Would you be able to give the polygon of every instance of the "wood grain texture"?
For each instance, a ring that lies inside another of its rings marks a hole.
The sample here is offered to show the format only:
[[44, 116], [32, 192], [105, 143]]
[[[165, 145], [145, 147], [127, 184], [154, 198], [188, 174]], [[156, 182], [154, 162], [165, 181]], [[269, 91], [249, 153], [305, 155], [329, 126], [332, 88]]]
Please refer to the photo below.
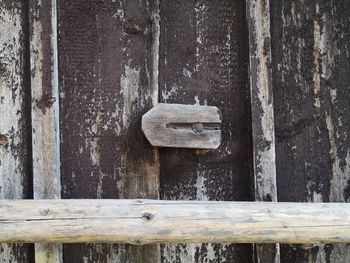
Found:
[[[79, 1], [59, 0], [59, 26], [60, 110], [62, 181], [62, 198], [158, 198], [159, 167], [157, 150], [151, 147], [141, 131], [141, 117], [157, 100], [157, 62], [152, 58], [157, 57], [157, 20], [156, 1], [111, 1]], [[64, 245], [64, 260], [68, 262], [157, 262], [159, 249], [155, 246], [138, 247], [126, 245], [97, 244]]]
[[[28, 7], [25, 1], [15, 1], [5, 0], [0, 2], [0, 199], [13, 199], [32, 198], [31, 165], [31, 159], [30, 102], [30, 78], [28, 50]], [[33, 246], [29, 244], [0, 244], [0, 261], [5, 263], [8, 262], [33, 262]]]
[[[350, 156], [349, 152], [350, 112], [350, 95], [349, 91], [350, 79], [349, 49], [350, 45], [349, 37], [350, 23], [350, 1], [272, 1], [271, 7], [272, 17], [272, 38], [275, 117], [278, 195], [278, 201], [321, 202], [349, 202]], [[323, 245], [316, 244], [305, 246], [282, 246], [281, 251], [281, 262], [350, 262], [350, 248], [348, 244], [339, 245], [335, 244]]]
[[[30, 59], [31, 63], [32, 127], [33, 178], [34, 199], [55, 199], [60, 198], [60, 167], [59, 104], [58, 81], [57, 30], [56, 1], [30, 0]], [[55, 244], [35, 244], [35, 262], [62, 262], [62, 246]]]
[[286, 203], [252, 202], [175, 201], [153, 200], [94, 200], [10, 200], [0, 201], [0, 241], [9, 242], [32, 242], [36, 241], [65, 242], [124, 242], [138, 245], [165, 242], [177, 243], [182, 242], [194, 243], [203, 242], [229, 242], [246, 243], [250, 242], [269, 243], [274, 241], [283, 243], [342, 242], [350, 242], [350, 204], [344, 203]]
[[[249, 37], [250, 57], [250, 88], [251, 92], [252, 126], [253, 147], [254, 165], [255, 201], [277, 201], [277, 191], [275, 155], [275, 143], [274, 124], [273, 101], [272, 73], [271, 64], [271, 48], [270, 25], [270, 14], [269, 1], [261, 0], [247, 1], [247, 16]], [[262, 245], [256, 244], [256, 262], [280, 262], [279, 253], [279, 244], [266, 244]]]
[[219, 109], [213, 106], [186, 105], [180, 104], [168, 104], [160, 103], [155, 106], [142, 117], [142, 129], [146, 137], [153, 146], [164, 147], [189, 148], [216, 149], [220, 146], [221, 140], [221, 115]]
[[[161, 199], [216, 200], [251, 200], [252, 171], [251, 140], [250, 104], [247, 68], [248, 58], [248, 49], [244, 1], [230, 1], [226, 0], [218, 2], [205, 0], [191, 1], [161, 1], [160, 72], [159, 94], [160, 102], [217, 106], [222, 114], [222, 143], [218, 150], [211, 151], [178, 149], [160, 149], [161, 167]], [[184, 244], [174, 245], [168, 244], [162, 245], [162, 262], [179, 262], [183, 263], [206, 262], [252, 262], [252, 246], [243, 244], [239, 245], [211, 243], [213, 244]]]

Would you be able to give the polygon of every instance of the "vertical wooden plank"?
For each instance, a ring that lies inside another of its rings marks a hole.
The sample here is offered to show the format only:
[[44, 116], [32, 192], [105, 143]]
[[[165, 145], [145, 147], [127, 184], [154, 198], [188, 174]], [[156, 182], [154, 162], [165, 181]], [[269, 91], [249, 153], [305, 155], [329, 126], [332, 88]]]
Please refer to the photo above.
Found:
[[[250, 62], [250, 87], [251, 91], [252, 125], [253, 149], [254, 167], [255, 201], [277, 201], [276, 171], [275, 160], [275, 142], [274, 125], [273, 102], [272, 76], [271, 61], [270, 13], [269, 0], [252, 0], [247, 2], [247, 16], [249, 36]], [[256, 262], [279, 262], [279, 244], [255, 244]]]
[[[61, 152], [62, 192], [63, 198], [158, 198], [159, 170], [158, 152], [149, 145], [141, 130], [141, 117], [157, 100], [157, 62], [153, 59], [158, 57], [157, 36], [157, 5], [155, 1], [141, 0], [122, 1], [106, 0], [102, 1], [68, 0], [59, 0], [59, 51]], [[69, 262], [158, 262], [159, 246], [137, 246], [109, 244], [64, 244], [64, 261]]]
[[[350, 1], [327, 1], [313, 0], [311, 1], [272, 1], [271, 9], [272, 15], [272, 37], [275, 121], [276, 135], [276, 163], [279, 201], [320, 202], [342, 202], [349, 201], [350, 163], [350, 145], [349, 141], [350, 123], [350, 95], [349, 91], [350, 79], [349, 49], [350, 45], [349, 37], [350, 27]], [[281, 247], [281, 262], [350, 262], [350, 247], [346, 244], [282, 245]]]
[[[59, 121], [58, 71], [57, 32], [56, 0], [47, 1], [35, 0], [30, 0], [30, 46], [32, 110], [32, 142], [33, 164], [33, 177], [34, 199], [55, 199], [60, 198], [60, 174]], [[55, 244], [35, 244], [35, 262], [61, 262], [62, 255], [61, 254], [62, 246]]]
[[[217, 106], [222, 112], [223, 125], [222, 144], [220, 148], [214, 151], [179, 149], [160, 149], [161, 167], [161, 199], [215, 200], [251, 200], [250, 188], [251, 184], [251, 138], [250, 105], [247, 69], [248, 65], [248, 49], [244, 1], [233, 1], [225, 0], [220, 2], [204, 0], [190, 1], [174, 0], [172, 1], [161, 1], [161, 22], [159, 75], [160, 83], [160, 101], [167, 103], [176, 103], [210, 105]], [[252, 262], [252, 246], [243, 244], [239, 245], [225, 244], [163, 244], [162, 249], [162, 262]]]
[[[29, 60], [27, 47], [28, 43], [28, 32], [27, 28], [28, 24], [27, 7], [25, 1], [9, 1], [5, 0], [0, 2], [0, 199], [14, 199], [31, 198], [32, 194], [31, 185], [31, 161], [30, 102]], [[33, 246], [29, 244], [0, 244], [0, 262], [33, 262]]]

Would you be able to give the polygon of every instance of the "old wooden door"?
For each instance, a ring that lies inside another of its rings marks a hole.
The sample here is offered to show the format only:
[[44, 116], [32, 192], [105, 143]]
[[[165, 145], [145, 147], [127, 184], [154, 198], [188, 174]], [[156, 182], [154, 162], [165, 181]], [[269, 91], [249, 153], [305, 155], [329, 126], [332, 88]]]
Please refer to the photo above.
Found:
[[[255, 0], [41, 0], [1, 0], [0, 8], [0, 198], [149, 198], [154, 199], [327, 202], [348, 202], [350, 194], [350, 2], [345, 0], [275, 1]], [[85, 262], [248, 262], [350, 262], [350, 248], [345, 244], [302, 245], [204, 244], [168, 244], [141, 246], [114, 244], [69, 244], [62, 245], [1, 244], [0, 249], [0, 262]], [[159, 102], [218, 106], [222, 113], [223, 140], [219, 150], [152, 148], [141, 131], [141, 116]]]

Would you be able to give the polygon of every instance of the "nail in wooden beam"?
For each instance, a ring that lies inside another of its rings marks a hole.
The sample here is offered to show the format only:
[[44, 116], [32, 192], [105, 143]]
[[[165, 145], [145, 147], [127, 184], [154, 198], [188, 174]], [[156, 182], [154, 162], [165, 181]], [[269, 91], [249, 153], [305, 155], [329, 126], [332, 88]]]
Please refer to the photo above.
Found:
[[[250, 70], [251, 103], [252, 115], [252, 132], [253, 136], [255, 197], [256, 201], [277, 201], [276, 171], [275, 160], [275, 146], [274, 125], [273, 102], [272, 84], [271, 59], [270, 19], [269, 0], [252, 0], [247, 2], [247, 16], [249, 32]], [[258, 244], [255, 246], [257, 262], [280, 262], [279, 257], [279, 244]]]
[[[60, 155], [59, 132], [59, 113], [58, 80], [57, 32], [56, 0], [45, 1], [37, 0], [30, 0], [30, 56], [31, 78], [32, 102], [32, 140], [33, 162], [33, 177], [34, 199], [56, 199], [60, 198]], [[61, 244], [35, 244], [35, 262], [62, 262]]]

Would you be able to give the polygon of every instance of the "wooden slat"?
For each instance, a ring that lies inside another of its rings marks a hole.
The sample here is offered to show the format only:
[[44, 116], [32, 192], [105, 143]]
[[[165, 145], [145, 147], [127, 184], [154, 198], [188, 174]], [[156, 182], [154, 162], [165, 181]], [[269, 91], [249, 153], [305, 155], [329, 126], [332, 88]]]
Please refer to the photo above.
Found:
[[[350, 94], [349, 90], [350, 82], [350, 35], [350, 6], [348, 1], [331, 1], [311, 0], [302, 2], [298, 1], [272, 1], [271, 10], [272, 16], [272, 40], [274, 83], [276, 143], [276, 163], [278, 183], [278, 201], [319, 202], [349, 202], [350, 184], [350, 122]], [[285, 245], [281, 246], [281, 261], [298, 263], [325, 262], [335, 263], [342, 262], [350, 262], [350, 246], [346, 244], [328, 244], [322, 245], [316, 244], [307, 246]]]
[[[216, 200], [251, 200], [251, 194], [251, 133], [249, 89], [247, 69], [248, 69], [248, 49], [245, 12], [245, 1], [224, 0], [219, 2], [210, 0], [191, 1], [173, 0], [171, 1], [161, 1], [160, 71], [159, 95], [161, 103], [173, 103], [205, 105], [218, 107], [222, 114], [222, 142], [218, 150], [160, 149], [161, 167], [161, 199]], [[162, 262], [167, 263], [177, 262], [181, 263], [224, 262], [244, 263], [252, 261], [252, 246], [248, 244], [212, 244], [168, 244], [162, 245]]]
[[[32, 194], [31, 185], [31, 167], [30, 160], [31, 156], [30, 147], [30, 85], [29, 76], [28, 41], [27, 15], [28, 11], [26, 1], [15, 1], [5, 0], [0, 2], [0, 199], [12, 199], [31, 198]], [[33, 262], [33, 246], [29, 244], [0, 244], [0, 262]]]
[[[59, 3], [59, 37], [60, 101], [62, 193], [63, 198], [158, 198], [159, 170], [158, 151], [150, 146], [141, 129], [141, 116], [156, 103], [158, 98], [157, 79], [158, 38], [159, 32], [157, 6], [154, 0], [108, 1], [63, 0]], [[73, 244], [64, 246], [64, 262], [157, 262], [159, 253], [158, 246], [137, 246], [110, 244]]]
[[[275, 146], [273, 96], [271, 61], [270, 13], [269, 0], [253, 0], [247, 2], [247, 16], [249, 36], [250, 62], [250, 81], [251, 97], [253, 150], [254, 166], [255, 200], [260, 201], [277, 201], [276, 171], [275, 158]], [[256, 258], [257, 262], [280, 262], [279, 255], [279, 244], [266, 244], [262, 245], [256, 244]]]
[[153, 146], [164, 147], [189, 148], [212, 149], [216, 149], [220, 146], [221, 140], [221, 117], [219, 109], [213, 106], [186, 105], [180, 104], [168, 104], [160, 103], [147, 112], [142, 118], [142, 129], [146, 137]]
[[41, 242], [45, 241], [56, 242], [124, 242], [138, 245], [165, 242], [232, 242], [245, 243], [250, 242], [269, 243], [274, 241], [283, 243], [338, 242], [350, 242], [350, 204], [344, 203], [286, 203], [252, 202], [174, 201], [144, 200], [122, 200], [0, 200], [0, 242]]
[[[60, 178], [59, 115], [58, 69], [56, 0], [47, 1], [37, 0], [30, 0], [30, 44], [32, 111], [32, 142], [33, 164], [33, 177], [34, 199], [55, 199], [60, 198]], [[35, 262], [62, 262], [62, 246], [55, 244], [35, 244]]]

